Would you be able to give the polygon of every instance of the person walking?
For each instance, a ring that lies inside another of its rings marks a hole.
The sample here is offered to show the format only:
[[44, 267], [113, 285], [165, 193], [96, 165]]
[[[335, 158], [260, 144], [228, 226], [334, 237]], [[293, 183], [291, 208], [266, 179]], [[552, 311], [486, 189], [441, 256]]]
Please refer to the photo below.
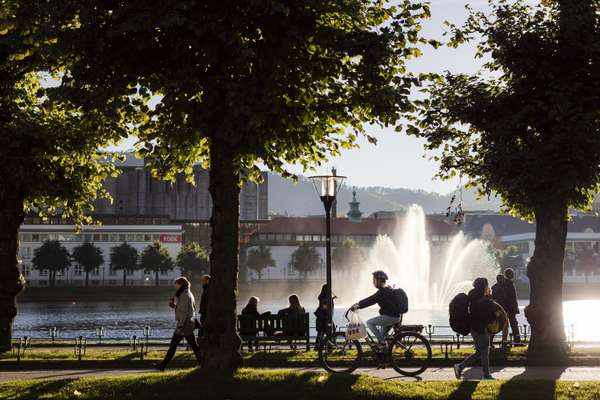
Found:
[[498, 319], [502, 312], [498, 308], [491, 298], [491, 291], [487, 279], [481, 277], [474, 280], [473, 284], [473, 288], [468, 294], [471, 334], [473, 338], [475, 349], [475, 353], [466, 358], [460, 363], [454, 365], [455, 378], [460, 379], [465, 368], [473, 364], [478, 361], [481, 361], [484, 380], [492, 380], [495, 378], [490, 374], [489, 365], [489, 356], [490, 336], [488, 332], [487, 326]]
[[505, 304], [501, 304], [504, 308], [506, 312], [513, 337], [513, 344], [517, 346], [521, 346], [521, 341], [518, 322], [517, 321], [516, 315], [520, 313], [518, 305], [518, 300], [516, 290], [514, 283], [514, 270], [511, 268], [507, 268], [504, 272], [504, 282]]
[[169, 306], [175, 310], [176, 328], [172, 336], [168, 350], [162, 362], [153, 364], [154, 367], [163, 372], [167, 365], [172, 359], [178, 346], [184, 338], [194, 353], [199, 363], [200, 361], [199, 349], [194, 336], [194, 332], [195, 300], [193, 295], [190, 290], [190, 282], [184, 277], [180, 277], [175, 280], [176, 293], [174, 298], [170, 298]]
[[199, 342], [204, 334], [204, 327], [207, 317], [208, 306], [209, 300], [209, 289], [211, 277], [210, 275], [203, 275], [201, 278], [202, 291], [200, 300], [199, 309], [199, 317], [198, 338]]

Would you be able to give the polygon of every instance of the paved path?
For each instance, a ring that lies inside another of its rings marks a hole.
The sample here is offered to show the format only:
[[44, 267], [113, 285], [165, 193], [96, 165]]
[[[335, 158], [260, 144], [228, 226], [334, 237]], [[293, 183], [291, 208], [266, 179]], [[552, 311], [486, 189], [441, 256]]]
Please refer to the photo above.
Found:
[[[521, 379], [538, 380], [542, 379], [578, 381], [591, 380], [600, 380], [600, 367], [506, 367], [504, 368], [492, 368], [492, 372], [496, 378], [504, 380], [513, 379]], [[134, 375], [148, 373], [159, 373], [151, 369], [122, 369], [118, 370], [102, 369], [87, 370], [83, 369], [71, 370], [38, 370], [0, 371], [0, 382], [22, 379], [72, 379], [90, 377], [100, 377], [124, 375]], [[380, 370], [368, 368], [358, 369], [357, 373], [375, 376], [385, 379], [401, 381], [432, 380], [454, 380], [454, 374], [452, 368], [430, 368], [418, 378], [411, 378], [399, 376], [393, 369]], [[465, 371], [464, 379], [478, 379], [481, 375], [481, 368], [475, 368]], [[317, 368], [306, 368], [300, 370], [323, 372]]]

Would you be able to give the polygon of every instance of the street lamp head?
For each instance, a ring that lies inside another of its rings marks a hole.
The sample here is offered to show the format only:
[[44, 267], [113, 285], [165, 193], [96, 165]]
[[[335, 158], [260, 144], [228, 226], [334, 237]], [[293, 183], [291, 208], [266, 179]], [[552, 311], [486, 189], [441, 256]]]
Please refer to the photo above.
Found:
[[318, 194], [323, 201], [326, 199], [335, 199], [335, 198], [342, 183], [346, 177], [337, 175], [321, 175], [315, 176], [308, 177], [313, 183], [316, 190]]

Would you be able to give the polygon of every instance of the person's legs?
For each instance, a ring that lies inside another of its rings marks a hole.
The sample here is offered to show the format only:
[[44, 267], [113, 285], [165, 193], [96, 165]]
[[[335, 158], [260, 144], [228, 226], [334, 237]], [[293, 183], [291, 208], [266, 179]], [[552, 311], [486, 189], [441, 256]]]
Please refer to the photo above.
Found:
[[160, 364], [163, 368], [170, 362], [174, 355], [176, 351], [177, 347], [184, 337], [175, 333], [174, 333], [171, 339], [171, 340], [168, 351], [167, 352], [164, 359]]
[[462, 371], [467, 367], [473, 365], [476, 361], [481, 361], [484, 377], [490, 376], [489, 369], [489, 356], [490, 336], [485, 330], [482, 334], [471, 330], [471, 334], [474, 342], [475, 352], [466, 358], [460, 363], [455, 365], [455, 373], [459, 378], [462, 374]]
[[384, 315], [379, 315], [381, 316], [374, 317], [368, 320], [366, 324], [371, 331], [376, 337], [380, 343], [385, 342], [386, 335], [389, 330], [394, 324], [398, 322], [398, 318]]
[[519, 326], [517, 321], [516, 314], [509, 314], [508, 316], [512, 334], [513, 334], [513, 342], [516, 343], [520, 343], [521, 339], [520, 338]]
[[485, 330], [479, 342], [480, 346], [478, 350], [480, 354], [481, 361], [483, 373], [483, 377], [485, 378], [490, 376], [489, 363], [489, 334]]
[[186, 341], [194, 353], [199, 364], [201, 362], [199, 347], [197, 343], [193, 333], [192, 334], [185, 336]]

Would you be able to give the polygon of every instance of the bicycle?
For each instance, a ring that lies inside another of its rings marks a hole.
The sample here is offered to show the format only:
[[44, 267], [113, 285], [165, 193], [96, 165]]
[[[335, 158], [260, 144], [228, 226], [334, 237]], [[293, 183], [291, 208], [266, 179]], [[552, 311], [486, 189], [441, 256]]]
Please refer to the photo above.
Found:
[[[389, 365], [400, 374], [406, 376], [418, 376], [429, 367], [432, 356], [429, 340], [420, 333], [424, 330], [422, 325], [402, 325], [402, 316], [399, 322], [393, 326], [393, 334], [387, 336], [385, 345], [379, 344], [368, 332], [365, 341], [371, 351], [371, 355], [382, 369]], [[357, 341], [347, 341], [345, 332], [336, 332], [324, 338], [318, 353], [321, 366], [330, 373], [351, 373], [361, 365], [363, 354], [361, 342]], [[345, 312], [345, 317], [348, 322], [348, 316], [351, 309]]]

